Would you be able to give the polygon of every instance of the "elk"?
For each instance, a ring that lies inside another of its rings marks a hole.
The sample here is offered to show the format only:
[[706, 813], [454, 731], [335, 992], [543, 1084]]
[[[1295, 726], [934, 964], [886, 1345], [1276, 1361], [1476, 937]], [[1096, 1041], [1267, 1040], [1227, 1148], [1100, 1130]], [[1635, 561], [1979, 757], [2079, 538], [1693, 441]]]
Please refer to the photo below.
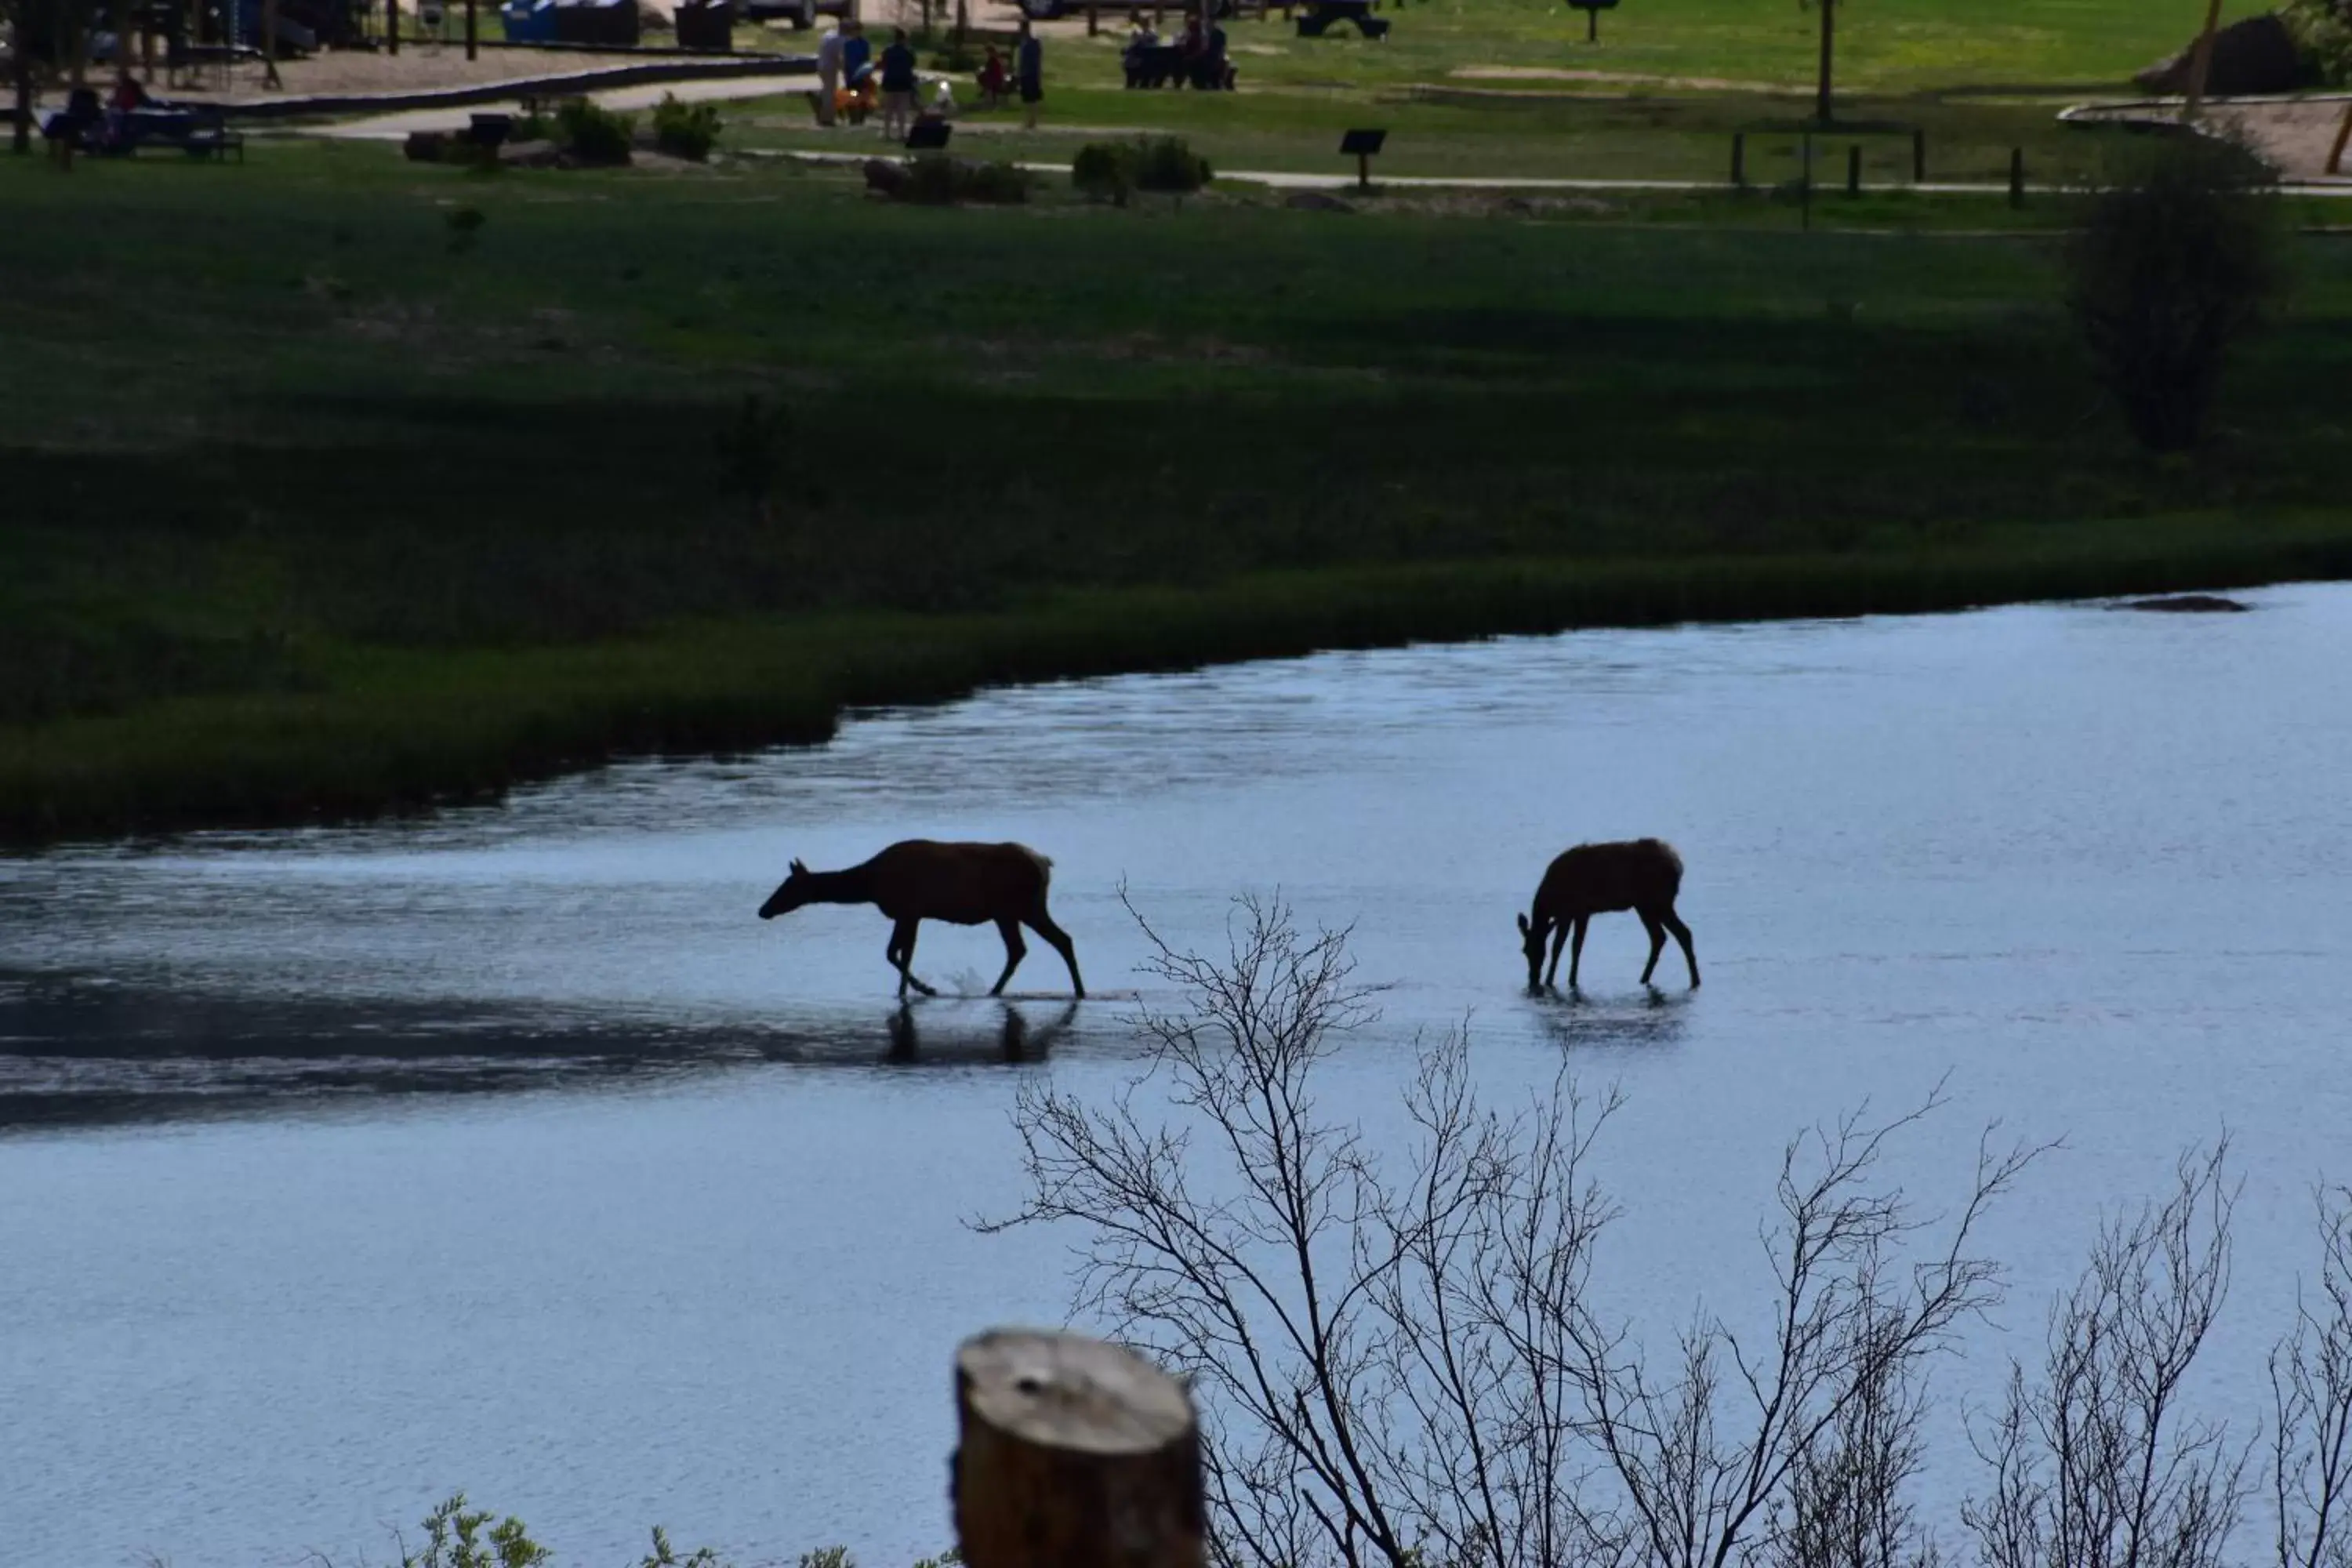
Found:
[[813, 872], [797, 858], [791, 862], [788, 876], [758, 910], [763, 921], [812, 903], [873, 904], [894, 924], [885, 957], [899, 973], [898, 995], [903, 998], [910, 985], [929, 997], [936, 990], [912, 975], [910, 967], [919, 922], [929, 918], [968, 926], [994, 921], [1005, 943], [1007, 962], [990, 995], [1000, 995], [1027, 951], [1019, 929], [1025, 924], [1058, 952], [1067, 965], [1076, 996], [1085, 996], [1071, 940], [1046, 911], [1051, 859], [1021, 844], [950, 842], [914, 839], [895, 843], [860, 865], [840, 871]]
[[[1528, 987], [1533, 992], [1555, 982], [1563, 943], [1570, 952], [1570, 990], [1577, 989], [1579, 962], [1590, 916], [1631, 909], [1639, 915], [1651, 938], [1651, 952], [1640, 981], [1648, 985], [1670, 931], [1685, 952], [1692, 988], [1701, 984], [1690, 931], [1673, 909], [1685, 868], [1673, 847], [1654, 837], [1631, 841], [1578, 845], [1561, 853], [1549, 865], [1534, 897], [1531, 911], [1517, 920], [1528, 965]], [[1547, 935], [1551, 942], [1549, 975], [1541, 973]]]

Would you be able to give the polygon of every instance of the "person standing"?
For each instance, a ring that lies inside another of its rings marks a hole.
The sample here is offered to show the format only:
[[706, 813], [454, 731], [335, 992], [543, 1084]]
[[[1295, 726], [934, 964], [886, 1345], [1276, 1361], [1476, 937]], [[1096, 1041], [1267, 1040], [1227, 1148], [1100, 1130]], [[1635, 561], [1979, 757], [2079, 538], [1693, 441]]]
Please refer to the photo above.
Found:
[[818, 124], [830, 127], [836, 122], [836, 101], [841, 78], [844, 42], [838, 23], [828, 26], [820, 40], [817, 51], [818, 72], [821, 85], [817, 105]]
[[917, 60], [905, 27], [894, 28], [892, 41], [882, 52], [879, 68], [883, 135], [887, 139], [905, 140], [911, 121], [917, 88]]
[[1018, 93], [1024, 108], [1024, 126], [1034, 130], [1037, 122], [1039, 102], [1042, 99], [1042, 44], [1034, 35], [1030, 20], [1024, 16], [1019, 25], [1015, 60], [1015, 75]]

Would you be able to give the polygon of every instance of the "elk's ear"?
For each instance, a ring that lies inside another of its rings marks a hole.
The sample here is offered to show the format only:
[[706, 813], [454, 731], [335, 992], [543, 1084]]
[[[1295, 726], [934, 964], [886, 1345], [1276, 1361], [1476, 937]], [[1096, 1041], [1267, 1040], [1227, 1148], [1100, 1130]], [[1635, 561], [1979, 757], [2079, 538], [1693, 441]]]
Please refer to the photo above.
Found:
[[1523, 936], [1529, 933], [1529, 923], [1527, 914], [1521, 913], [1517, 916], [1517, 929]]
[[800, 858], [795, 858], [791, 861], [789, 868], [793, 874], [805, 874], [806, 870], [804, 863]]

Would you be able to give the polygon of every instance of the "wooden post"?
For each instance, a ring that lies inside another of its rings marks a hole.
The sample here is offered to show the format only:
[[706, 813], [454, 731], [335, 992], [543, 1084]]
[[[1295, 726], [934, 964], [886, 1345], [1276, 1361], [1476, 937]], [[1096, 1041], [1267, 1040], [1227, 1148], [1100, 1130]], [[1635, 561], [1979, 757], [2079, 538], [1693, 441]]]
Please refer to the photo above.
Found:
[[2334, 175], [2339, 173], [2347, 145], [2352, 142], [2352, 102], [2347, 102], [2345, 114], [2333, 142], [2325, 168], [2327, 174]]
[[2199, 111], [2205, 90], [2222, 0], [2209, 0], [2206, 19], [2197, 42], [2192, 58], [2189, 85], [2181, 117], [2181, 124], [2192, 123]]
[[1846, 195], [1850, 197], [1859, 197], [1862, 186], [1862, 150], [1859, 144], [1850, 144], [1846, 174]]
[[1808, 132], [1802, 137], [1801, 144], [1801, 226], [1809, 232], [1813, 187], [1813, 150], [1811, 136]]
[[1091, 37], [1098, 36], [1099, 30], [1097, 7], [1090, 5], [1087, 8], [1087, 37]]
[[399, 0], [386, 0], [386, 30], [388, 53], [394, 56], [398, 55], [400, 39]]
[[2021, 148], [2012, 148], [2009, 173], [2009, 205], [2013, 208], [2021, 208], [2024, 204], [2024, 155]]
[[1927, 179], [1927, 142], [1924, 129], [1915, 127], [1911, 133], [1914, 179], [1916, 184], [1924, 184]]
[[1205, 1568], [1205, 1523], [1199, 1426], [1189, 1395], [1179, 1383], [1144, 1358], [1119, 1347], [1068, 1332], [998, 1329], [966, 1341], [956, 1355], [956, 1390], [961, 1439], [951, 1463], [954, 1519], [966, 1568]]
[[1369, 154], [1359, 153], [1360, 176], [1359, 186], [1360, 190], [1368, 192], [1370, 188], [1369, 177]]
[[1744, 163], [1744, 132], [1736, 132], [1733, 138], [1731, 160], [1731, 183], [1736, 187], [1744, 187], [1746, 184]]
[[264, 36], [262, 47], [266, 85], [282, 89], [283, 85], [278, 68], [278, 0], [263, 0], [260, 25]]
[[472, 61], [478, 58], [478, 29], [477, 9], [477, 0], [465, 0], [465, 41], [467, 60]]

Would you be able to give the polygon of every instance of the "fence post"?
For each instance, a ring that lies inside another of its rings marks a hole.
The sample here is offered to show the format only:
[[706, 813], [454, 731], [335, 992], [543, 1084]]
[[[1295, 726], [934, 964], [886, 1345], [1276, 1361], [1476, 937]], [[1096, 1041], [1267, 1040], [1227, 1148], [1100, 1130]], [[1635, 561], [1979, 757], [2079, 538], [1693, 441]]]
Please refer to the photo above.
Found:
[[395, 57], [399, 51], [400, 35], [399, 14], [399, 0], [386, 0], [386, 17], [387, 52]]
[[2009, 173], [2009, 205], [2013, 208], [2022, 207], [2024, 202], [2024, 155], [2021, 148], [2012, 148]]
[[1178, 1382], [1138, 1353], [1096, 1340], [1063, 1331], [997, 1329], [965, 1341], [955, 1356], [960, 1443], [951, 1461], [953, 1510], [959, 1545], [966, 1568], [1205, 1568], [1205, 1516], [1199, 1425], [1189, 1394]]
[[1846, 174], [1846, 195], [1850, 197], [1858, 197], [1861, 193], [1862, 169], [1862, 150], [1859, 144], [1850, 144]]
[[1098, 36], [1099, 30], [1097, 7], [1089, 5], [1087, 9], [1087, 36], [1090, 37]]
[[1913, 177], [1916, 184], [1924, 184], [1927, 179], [1927, 140], [1924, 129], [1914, 128], [1911, 134], [1913, 166]]
[[1744, 163], [1744, 132], [1735, 132], [1733, 140], [1731, 163], [1731, 183], [1736, 187], [1744, 187], [1746, 184]]
[[2326, 165], [2326, 172], [2332, 176], [2340, 172], [2347, 143], [2352, 142], [2352, 101], [2347, 101], [2345, 113], [2335, 138]]

